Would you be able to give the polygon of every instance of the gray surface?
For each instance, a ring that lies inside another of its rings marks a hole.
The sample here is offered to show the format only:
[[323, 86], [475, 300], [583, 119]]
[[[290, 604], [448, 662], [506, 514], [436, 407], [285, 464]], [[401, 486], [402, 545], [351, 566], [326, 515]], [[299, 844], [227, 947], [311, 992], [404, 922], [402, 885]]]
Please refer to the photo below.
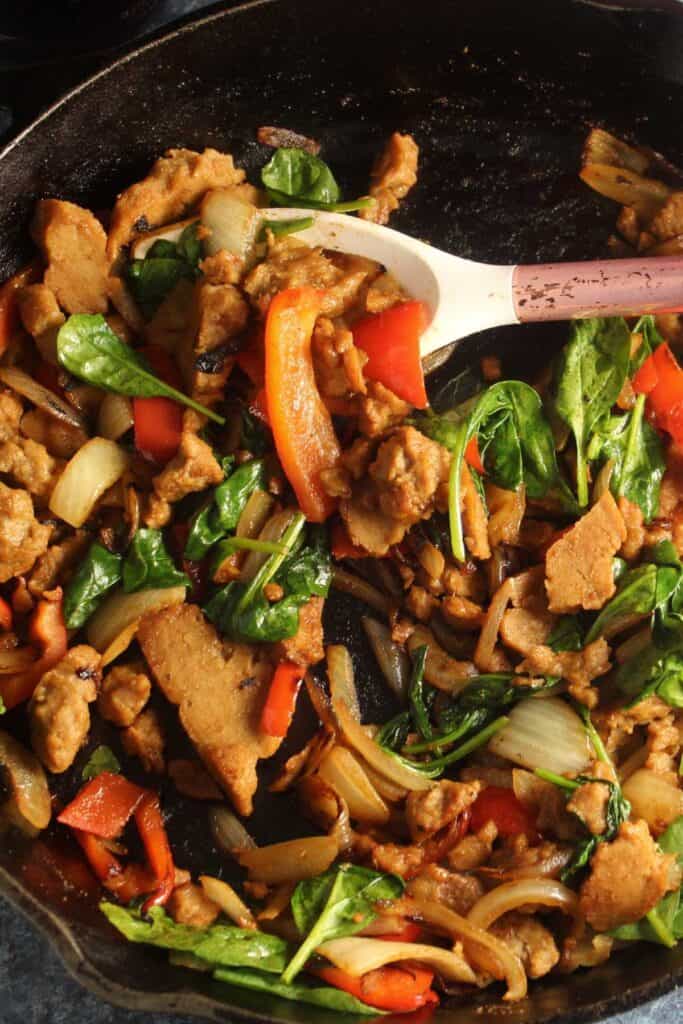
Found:
[[[66, 973], [61, 963], [43, 938], [5, 903], [0, 901], [0, 1024], [146, 1024], [181, 1024], [181, 1018], [154, 1014], [143, 1018], [139, 1013], [117, 1009], [84, 992]], [[609, 1018], [609, 1024], [679, 1024], [683, 1019], [683, 987], [677, 991], [640, 1009]]]

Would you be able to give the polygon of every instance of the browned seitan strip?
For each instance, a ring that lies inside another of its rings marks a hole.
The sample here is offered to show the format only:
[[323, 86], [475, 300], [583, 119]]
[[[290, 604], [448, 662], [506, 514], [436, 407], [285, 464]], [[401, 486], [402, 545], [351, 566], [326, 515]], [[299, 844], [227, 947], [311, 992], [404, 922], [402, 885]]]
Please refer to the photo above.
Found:
[[72, 203], [54, 199], [39, 200], [31, 228], [33, 239], [39, 247], [47, 263], [43, 282], [52, 292], [63, 309], [70, 313], [104, 313], [107, 309], [107, 262], [105, 253], [106, 237], [103, 227], [91, 212]]
[[271, 756], [279, 747], [281, 739], [264, 734], [260, 728], [260, 716], [272, 674], [271, 663], [249, 645], [223, 643], [212, 625], [207, 622], [196, 605], [180, 605], [144, 616], [138, 631], [138, 638], [144, 655], [157, 683], [169, 701], [178, 706], [180, 721], [208, 770], [231, 798], [237, 811], [243, 815], [251, 815], [257, 783], [256, 767], [259, 759]]

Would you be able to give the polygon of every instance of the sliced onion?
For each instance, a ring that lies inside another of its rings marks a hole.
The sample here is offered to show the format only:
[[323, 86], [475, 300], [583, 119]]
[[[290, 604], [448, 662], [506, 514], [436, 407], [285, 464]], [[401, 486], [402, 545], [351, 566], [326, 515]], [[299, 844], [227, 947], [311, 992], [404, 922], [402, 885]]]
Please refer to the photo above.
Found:
[[514, 591], [513, 577], [509, 577], [498, 589], [493, 596], [487, 611], [474, 654], [474, 661], [478, 669], [482, 672], [495, 671], [496, 665], [494, 654], [501, 622]]
[[177, 587], [149, 589], [127, 594], [122, 590], [115, 591], [106, 599], [89, 621], [86, 630], [88, 642], [100, 652], [105, 652], [124, 630], [128, 629], [146, 614], [170, 606], [182, 603], [185, 598], [185, 587]]
[[232, 887], [224, 881], [210, 876], [200, 875], [199, 882], [207, 898], [217, 905], [239, 928], [255, 930], [257, 925], [252, 913]]
[[140, 235], [136, 238], [131, 247], [131, 255], [133, 259], [144, 259], [150, 249], [156, 241], [162, 240], [174, 243], [178, 242], [184, 230], [192, 224], [196, 222], [196, 218], [189, 218], [182, 221], [153, 230]]
[[51, 798], [44, 769], [34, 754], [25, 748], [13, 737], [0, 730], [0, 765], [3, 769], [4, 787], [8, 793], [7, 799], [0, 807], [0, 824], [14, 825], [30, 836], [48, 827], [51, 817]]
[[564, 701], [556, 697], [539, 698], [529, 697], [519, 702], [509, 713], [509, 722], [491, 739], [488, 749], [499, 756], [531, 770], [544, 769], [560, 775], [576, 775], [586, 768], [591, 759], [591, 745], [580, 718]]
[[631, 804], [633, 818], [643, 818], [655, 835], [660, 835], [675, 820], [683, 814], [683, 793], [676, 784], [672, 783], [664, 776], [646, 768], [640, 768], [633, 773], [623, 785], [623, 794]]
[[409, 651], [414, 656], [420, 646], [426, 645], [428, 649], [424, 672], [424, 677], [427, 682], [451, 695], [459, 693], [467, 684], [470, 678], [476, 674], [476, 669], [470, 661], [460, 661], [453, 658], [437, 643], [431, 630], [421, 625], [417, 625], [406, 643]]
[[[279, 541], [289, 525], [294, 515], [294, 511], [290, 509], [277, 512], [268, 519], [258, 535], [259, 540], [274, 542]], [[256, 551], [250, 551], [241, 570], [240, 578], [241, 582], [249, 582], [254, 577], [269, 555]]]
[[327, 783], [345, 800], [352, 818], [358, 821], [371, 824], [386, 824], [389, 819], [389, 809], [380, 797], [357, 760], [348, 749], [335, 745], [326, 755], [319, 766], [317, 774]]
[[52, 513], [74, 527], [80, 527], [88, 518], [97, 502], [108, 489], [120, 479], [128, 465], [128, 457], [125, 451], [114, 442], [101, 437], [96, 437], [89, 440], [70, 460], [58, 480], [50, 496], [49, 507]]
[[235, 532], [237, 537], [250, 538], [255, 538], [263, 528], [272, 510], [274, 503], [274, 498], [266, 492], [256, 488], [249, 497], [237, 524]]
[[342, 701], [334, 705], [334, 711], [342, 734], [346, 742], [366, 760], [370, 766], [393, 782], [409, 791], [426, 791], [435, 784], [417, 770], [408, 767], [385, 751], [366, 733], [363, 727], [353, 717], [348, 708]]
[[267, 901], [257, 915], [258, 921], [272, 921], [279, 917], [289, 906], [294, 887], [291, 883], [285, 883], [279, 886], [272, 892]]
[[310, 700], [317, 715], [319, 720], [331, 733], [337, 733], [337, 723], [332, 710], [329, 698], [323, 687], [322, 683], [312, 676], [311, 672], [307, 672], [304, 678], [304, 683]]
[[388, 616], [392, 606], [390, 601], [376, 588], [358, 576], [348, 572], [337, 565], [334, 569], [333, 576], [333, 585], [336, 589], [346, 593], [370, 606], [382, 614]]
[[0, 651], [0, 675], [10, 674], [16, 672], [24, 670], [37, 660], [37, 655], [35, 649], [31, 647], [23, 647]]
[[597, 474], [592, 490], [592, 502], [595, 503], [610, 489], [610, 483], [615, 467], [614, 459], [608, 459]]
[[316, 952], [350, 975], [358, 977], [389, 964], [410, 960], [432, 967], [440, 976], [449, 981], [468, 984], [476, 984], [476, 977], [472, 969], [459, 952], [415, 942], [386, 941], [370, 937], [350, 936], [329, 941], [318, 947]]
[[233, 188], [209, 190], [203, 199], [200, 213], [202, 225], [208, 230], [209, 236], [203, 240], [204, 248], [208, 255], [212, 255], [223, 249], [245, 264], [249, 263], [253, 256], [257, 237], [261, 224], [261, 216], [255, 206], [243, 197], [241, 193]]
[[582, 168], [579, 175], [587, 185], [599, 193], [622, 205], [632, 207], [647, 220], [651, 219], [665, 202], [671, 192], [670, 188], [659, 181], [641, 176], [627, 169], [598, 163], [591, 163]]
[[98, 414], [98, 433], [103, 437], [112, 441], [116, 441], [126, 433], [133, 425], [132, 402], [127, 396], [111, 393], [107, 393], [102, 401]]
[[330, 867], [338, 855], [339, 847], [336, 839], [331, 836], [315, 836], [275, 844], [255, 849], [236, 851], [236, 857], [240, 864], [248, 870], [250, 879], [270, 885], [275, 885], [287, 882], [296, 882], [319, 875]]
[[26, 373], [17, 367], [0, 367], [0, 381], [54, 417], [68, 423], [72, 426], [79, 429], [86, 429], [86, 425], [83, 419], [73, 407], [54, 392], [40, 384]]
[[256, 849], [256, 842], [233, 812], [224, 805], [216, 805], [209, 810], [209, 822], [212, 834], [217, 844], [223, 851], [232, 855], [236, 850]]
[[380, 796], [386, 801], [393, 803], [398, 803], [405, 799], [407, 795], [407, 790], [403, 787], [388, 779], [369, 765], [365, 759], [358, 757], [357, 758], [369, 780]]
[[410, 664], [408, 656], [402, 648], [393, 642], [390, 631], [387, 626], [367, 616], [363, 616], [361, 621], [380, 668], [392, 692], [402, 701], [406, 699], [410, 680]]
[[468, 921], [483, 929], [488, 929], [492, 923], [504, 914], [523, 906], [534, 906], [539, 905], [557, 908], [576, 918], [580, 914], [577, 894], [556, 880], [545, 878], [526, 878], [521, 880], [507, 882], [494, 888], [479, 899], [468, 913]]
[[329, 645], [326, 650], [326, 657], [331, 698], [333, 709], [340, 702], [344, 702], [356, 721], [360, 723], [361, 715], [359, 701], [354, 679], [354, 672], [351, 657], [347, 648], [341, 645]]
[[476, 964], [481, 971], [499, 977], [501, 969], [508, 986], [508, 991], [504, 997], [505, 1001], [514, 1002], [523, 999], [527, 991], [527, 980], [525, 971], [518, 957], [500, 940], [436, 901], [412, 899], [402, 899], [400, 906], [401, 911], [412, 918], [423, 922], [444, 932], [455, 940], [464, 941], [468, 958]]
[[649, 755], [649, 751], [644, 743], [643, 743], [630, 754], [618, 767], [618, 775], [619, 779], [622, 784], [627, 780], [639, 769], [643, 767]]
[[102, 654], [101, 663], [101, 667], [105, 667], [112, 662], [128, 649], [136, 635], [139, 625], [140, 619], [135, 619], [118, 634], [109, 644]]

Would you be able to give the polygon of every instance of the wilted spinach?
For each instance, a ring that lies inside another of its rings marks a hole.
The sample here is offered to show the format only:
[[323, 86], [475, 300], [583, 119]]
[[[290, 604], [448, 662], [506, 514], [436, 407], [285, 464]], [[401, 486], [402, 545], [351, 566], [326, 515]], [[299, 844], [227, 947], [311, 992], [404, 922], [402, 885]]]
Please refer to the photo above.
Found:
[[572, 789], [579, 788], [582, 784], [591, 783], [597, 783], [608, 787], [609, 793], [605, 811], [606, 828], [604, 832], [597, 836], [591, 834], [587, 836], [578, 843], [570, 860], [562, 872], [561, 879], [565, 883], [572, 878], [588, 865], [600, 843], [612, 841], [616, 836], [622, 823], [628, 819], [631, 809], [630, 804], [624, 797], [620, 786], [612, 781], [581, 775], [571, 782]]
[[657, 327], [655, 317], [651, 315], [644, 315], [636, 322], [631, 335], [640, 334], [642, 338], [641, 344], [636, 352], [631, 358], [629, 368], [629, 376], [633, 375], [645, 361], [664, 340]]
[[340, 203], [340, 192], [339, 187], [328, 165], [316, 156], [299, 149], [283, 147], [276, 150], [272, 158], [261, 171], [261, 179], [272, 202], [280, 206], [291, 206], [324, 210], [332, 212], [348, 212], [372, 205], [374, 201], [365, 197], [351, 202]]
[[566, 615], [561, 617], [547, 639], [547, 644], [554, 652], [573, 651], [581, 651], [585, 645], [584, 637], [585, 631], [585, 626], [580, 615]]
[[282, 975], [282, 980], [290, 984], [319, 946], [327, 941], [359, 932], [373, 921], [377, 913], [375, 906], [378, 901], [397, 899], [404, 892], [404, 881], [396, 876], [349, 864], [339, 864], [319, 876], [299, 883], [292, 896], [291, 907], [295, 923], [301, 936], [306, 936]]
[[409, 701], [412, 720], [415, 728], [423, 740], [432, 740], [433, 730], [430, 719], [430, 708], [433, 703], [436, 692], [433, 688], [425, 689], [424, 678], [425, 664], [428, 651], [428, 645], [422, 645], [415, 653], [413, 659], [413, 669], [409, 689]]
[[667, 652], [652, 644], [619, 667], [615, 675], [615, 680], [621, 692], [632, 697], [629, 707], [634, 705], [654, 694], [658, 696], [666, 703], [675, 708], [683, 708], [683, 648]]
[[461, 515], [461, 475], [466, 447], [472, 437], [477, 437], [481, 456], [489, 479], [502, 488], [514, 490], [523, 482], [530, 498], [541, 498], [554, 490], [570, 507], [573, 503], [565, 483], [560, 476], [552, 433], [543, 412], [540, 396], [531, 386], [519, 381], [502, 381], [492, 386], [459, 409], [454, 417], [427, 415], [413, 421], [420, 430], [452, 451], [449, 487], [449, 512], [452, 550], [458, 561], [466, 558]]
[[[214, 489], [211, 501], [194, 516], [191, 522], [185, 549], [185, 557], [191, 560], [201, 560], [215, 544], [235, 528], [250, 496], [257, 488], [265, 486], [265, 467], [262, 460], [255, 459], [243, 464]], [[223, 460], [224, 472], [229, 473], [233, 460], [229, 457]]]
[[119, 760], [110, 748], [105, 745], [99, 745], [92, 753], [82, 771], [82, 779], [85, 781], [91, 780], [104, 772], [111, 774], [116, 774], [120, 773], [121, 767]]
[[68, 629], [79, 629], [84, 625], [110, 590], [118, 584], [122, 577], [122, 559], [121, 555], [110, 552], [97, 540], [90, 547], [83, 561], [65, 590], [63, 609], [65, 624]]
[[132, 293], [145, 319], [151, 319], [161, 303], [182, 278], [192, 280], [199, 275], [199, 264], [201, 257], [201, 247], [198, 235], [198, 223], [194, 222], [184, 229], [177, 243], [161, 239], [157, 240], [150, 248], [144, 258], [131, 261], [125, 268], [125, 276]]
[[560, 354], [555, 375], [552, 404], [554, 410], [571, 429], [576, 443], [576, 467], [578, 503], [582, 508], [588, 504], [588, 483], [587, 450], [590, 439], [598, 424], [610, 410], [623, 386], [629, 370], [630, 352], [630, 332], [623, 318], [592, 318], [573, 322], [569, 341]]
[[162, 532], [156, 529], [141, 528], [135, 534], [124, 559], [122, 575], [124, 592], [128, 593], [150, 588], [166, 588], [178, 586], [190, 587], [190, 581], [186, 574], [177, 569], [165, 546]]
[[318, 986], [304, 982], [288, 983], [260, 971], [246, 968], [229, 968], [221, 967], [216, 970], [213, 976], [217, 981], [284, 999], [320, 1007], [349, 1015], [360, 1015], [377, 1017], [381, 1012], [348, 993], [330, 986]]
[[610, 415], [598, 425], [588, 447], [588, 459], [601, 467], [608, 461], [612, 462], [610, 488], [615, 498], [622, 495], [641, 508], [645, 520], [649, 521], [656, 515], [659, 505], [660, 486], [665, 468], [664, 448], [660, 435], [644, 418], [645, 396], [639, 395], [633, 409], [625, 415]]
[[[623, 941], [648, 941], [672, 947], [683, 937], [683, 909], [681, 905], [681, 888], [665, 896], [650, 912], [637, 922], [619, 927], [610, 933], [616, 938]], [[659, 838], [659, 847], [666, 853], [674, 853], [677, 857], [679, 867], [683, 869], [683, 816], [676, 819]]]

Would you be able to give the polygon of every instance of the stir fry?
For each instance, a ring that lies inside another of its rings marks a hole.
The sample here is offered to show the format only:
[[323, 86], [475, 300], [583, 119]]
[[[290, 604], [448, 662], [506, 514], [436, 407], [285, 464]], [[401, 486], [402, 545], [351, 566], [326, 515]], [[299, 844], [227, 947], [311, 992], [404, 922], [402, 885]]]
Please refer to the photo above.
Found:
[[[673, 946], [682, 937], [683, 773], [683, 373], [674, 353], [683, 341], [679, 316], [584, 320], [568, 326], [566, 344], [537, 380], [505, 379], [500, 359], [489, 356], [428, 399], [418, 346], [430, 312], [380, 265], [362, 257], [310, 248], [298, 236], [312, 221], [268, 219], [271, 206], [346, 212], [384, 224], [417, 182], [418, 147], [410, 136], [394, 134], [373, 168], [368, 196], [345, 200], [314, 139], [264, 126], [257, 139], [273, 150], [256, 185], [222, 152], [170, 150], [103, 215], [55, 198], [39, 201], [32, 226], [37, 258], [0, 289], [0, 690], [3, 829], [69, 836], [102, 888], [101, 912], [124, 938], [168, 950], [172, 963], [254, 991], [350, 1013], [409, 1012], [492, 985], [491, 998], [523, 999], [530, 979], [593, 966], [634, 940]], [[683, 248], [683, 176], [662, 157], [595, 129], [586, 141], [582, 179], [621, 206], [613, 252], [675, 253]], [[294, 792], [310, 827], [305, 837], [258, 846], [249, 832], [261, 762], [277, 754], [301, 702], [316, 714], [317, 729], [278, 769], [269, 800]], [[350, 651], [326, 639], [322, 613], [332, 587], [351, 598], [394, 709], [385, 721], [366, 721]], [[163, 799], [171, 786], [209, 820], [218, 846], [243, 870], [241, 887], [206, 873], [193, 880], [167, 835]], [[96, 718], [111, 727], [112, 746], [92, 741]], [[186, 743], [180, 752], [165, 731], [171, 715]], [[64, 800], [59, 776], [77, 780]]]

